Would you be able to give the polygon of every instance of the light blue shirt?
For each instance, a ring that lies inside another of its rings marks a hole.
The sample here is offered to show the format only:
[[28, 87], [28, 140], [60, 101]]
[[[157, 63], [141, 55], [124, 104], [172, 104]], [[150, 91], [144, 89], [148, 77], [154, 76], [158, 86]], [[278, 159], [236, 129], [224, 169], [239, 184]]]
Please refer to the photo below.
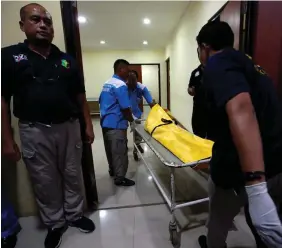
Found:
[[134, 90], [130, 90], [129, 88], [129, 95], [132, 111], [133, 115], [139, 119], [141, 118], [142, 114], [142, 112], [140, 108], [139, 109], [139, 105], [143, 99], [143, 96], [149, 105], [150, 104], [153, 103], [153, 99], [146, 86], [138, 82], [137, 85], [137, 86]]
[[128, 88], [125, 82], [121, 78], [116, 75], [112, 75], [114, 76], [106, 82], [103, 86], [103, 88], [99, 98], [100, 109], [101, 123], [102, 128], [124, 129], [128, 129], [128, 121], [124, 117], [122, 111], [124, 109], [131, 108], [130, 101], [128, 95]]

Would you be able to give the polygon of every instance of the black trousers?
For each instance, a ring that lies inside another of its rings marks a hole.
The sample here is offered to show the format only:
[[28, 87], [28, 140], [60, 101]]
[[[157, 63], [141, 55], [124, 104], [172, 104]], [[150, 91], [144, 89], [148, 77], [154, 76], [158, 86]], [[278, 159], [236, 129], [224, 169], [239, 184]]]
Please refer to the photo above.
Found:
[[194, 134], [202, 138], [206, 138], [207, 136], [208, 123], [207, 112], [205, 108], [200, 105], [198, 105], [194, 103], [193, 107], [192, 120], [192, 126]]

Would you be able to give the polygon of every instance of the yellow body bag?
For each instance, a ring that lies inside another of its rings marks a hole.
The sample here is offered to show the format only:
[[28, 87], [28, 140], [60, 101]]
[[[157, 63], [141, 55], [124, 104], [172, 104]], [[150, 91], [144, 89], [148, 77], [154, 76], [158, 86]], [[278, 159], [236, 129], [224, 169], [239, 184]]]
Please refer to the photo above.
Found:
[[152, 137], [160, 143], [170, 151], [184, 163], [189, 163], [194, 162], [211, 157], [212, 151], [213, 142], [209, 140], [203, 139], [187, 131], [174, 123], [171, 117], [167, 114], [163, 108], [156, 104], [151, 110], [145, 123], [145, 130], [152, 135]]

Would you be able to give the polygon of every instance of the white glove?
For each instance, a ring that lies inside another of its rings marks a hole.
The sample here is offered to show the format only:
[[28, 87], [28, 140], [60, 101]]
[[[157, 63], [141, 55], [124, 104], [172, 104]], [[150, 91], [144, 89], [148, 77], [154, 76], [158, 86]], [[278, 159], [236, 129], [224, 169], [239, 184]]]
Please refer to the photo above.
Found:
[[131, 132], [135, 131], [136, 125], [137, 125], [135, 119], [134, 121], [130, 123], [130, 132]]
[[133, 115], [132, 115], [135, 123], [137, 124], [141, 124], [141, 120], [135, 116]]
[[266, 182], [255, 184], [256, 185], [245, 186], [246, 192], [248, 196], [249, 206], [249, 211], [251, 218], [253, 224], [264, 243], [270, 248], [275, 248], [282, 247], [282, 225], [278, 215], [276, 207], [273, 201], [268, 193], [267, 186]]

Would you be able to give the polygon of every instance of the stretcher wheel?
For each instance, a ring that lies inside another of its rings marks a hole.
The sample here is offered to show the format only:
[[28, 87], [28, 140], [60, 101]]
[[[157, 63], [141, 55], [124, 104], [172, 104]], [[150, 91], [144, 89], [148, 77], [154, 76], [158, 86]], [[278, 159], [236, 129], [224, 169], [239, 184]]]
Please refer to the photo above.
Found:
[[177, 228], [175, 226], [171, 226], [170, 224], [169, 228], [170, 236], [170, 240], [174, 248], [180, 248], [181, 240], [180, 235], [181, 234], [177, 232]]

